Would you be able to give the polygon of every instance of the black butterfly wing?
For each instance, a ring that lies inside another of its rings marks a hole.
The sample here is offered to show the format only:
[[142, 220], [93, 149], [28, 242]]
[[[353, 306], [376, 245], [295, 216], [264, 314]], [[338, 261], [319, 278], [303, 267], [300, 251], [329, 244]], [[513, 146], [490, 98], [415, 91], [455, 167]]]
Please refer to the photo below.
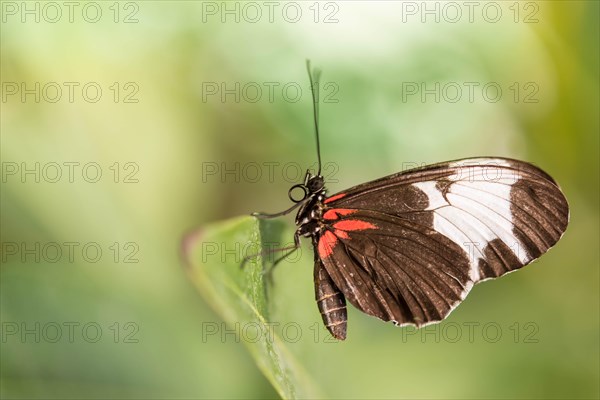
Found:
[[560, 189], [549, 175], [533, 165], [515, 160], [496, 158], [479, 158], [442, 163], [404, 172], [361, 185], [326, 199], [323, 218], [326, 228], [315, 241], [319, 258], [336, 287], [359, 309], [383, 320], [419, 326], [442, 320], [468, 293], [474, 283], [497, 277], [526, 265], [537, 258], [557, 242], [565, 231], [569, 216], [568, 204]]

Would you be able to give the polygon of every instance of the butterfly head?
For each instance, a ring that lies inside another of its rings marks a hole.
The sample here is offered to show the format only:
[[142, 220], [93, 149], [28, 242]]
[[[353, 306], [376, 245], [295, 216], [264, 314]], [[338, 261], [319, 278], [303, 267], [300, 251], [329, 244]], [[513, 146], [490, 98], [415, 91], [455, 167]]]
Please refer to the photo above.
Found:
[[[324, 178], [320, 175], [312, 175], [308, 169], [305, 176], [304, 182], [300, 184], [297, 184], [291, 187], [288, 193], [290, 200], [296, 203], [302, 202], [308, 198], [320, 192], [324, 189]], [[302, 192], [299, 195], [298, 189]]]
[[324, 180], [322, 176], [318, 175], [317, 176], [313, 176], [309, 177], [308, 182], [307, 180], [306, 186], [310, 194], [316, 193], [320, 191], [324, 188]]

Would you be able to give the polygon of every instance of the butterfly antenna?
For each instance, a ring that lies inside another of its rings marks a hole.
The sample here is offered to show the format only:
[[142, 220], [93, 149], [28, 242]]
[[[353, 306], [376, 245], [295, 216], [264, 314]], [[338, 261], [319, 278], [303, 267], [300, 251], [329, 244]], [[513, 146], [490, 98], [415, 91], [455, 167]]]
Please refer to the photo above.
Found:
[[317, 147], [318, 163], [318, 169], [317, 176], [321, 176], [321, 162], [320, 145], [319, 130], [318, 122], [319, 90], [319, 83], [321, 74], [321, 70], [316, 68], [311, 70], [311, 65], [310, 60], [306, 59], [306, 64], [310, 82], [313, 102], [313, 109], [315, 130]]

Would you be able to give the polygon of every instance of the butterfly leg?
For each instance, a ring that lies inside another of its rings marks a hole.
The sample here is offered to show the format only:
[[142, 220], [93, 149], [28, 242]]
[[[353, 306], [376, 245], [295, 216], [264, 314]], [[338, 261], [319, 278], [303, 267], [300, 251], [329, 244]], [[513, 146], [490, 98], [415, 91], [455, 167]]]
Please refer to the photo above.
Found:
[[272, 272], [276, 265], [281, 261], [287, 257], [300, 248], [300, 232], [297, 231], [294, 235], [294, 245], [285, 247], [269, 249], [264, 250], [256, 254], [249, 255], [244, 257], [240, 266], [243, 269], [247, 261], [253, 258], [260, 256], [265, 256], [276, 252], [283, 251], [287, 251], [282, 256], [274, 260], [272, 265], [266, 270], [263, 273], [271, 283], [272, 281]]
[[294, 210], [304, 204], [304, 201], [300, 201], [288, 209], [281, 212], [272, 214], [261, 212], [257, 212], [250, 214], [253, 216], [259, 219], [270, 219], [275, 218], [286, 215], [293, 211]]
[[300, 248], [300, 235], [298, 231], [294, 235], [294, 245], [282, 248], [272, 249], [274, 251], [288, 251], [280, 257], [276, 259], [273, 263], [264, 273], [269, 281], [272, 283], [272, 274], [274, 269], [279, 263], [281, 261], [296, 251]]

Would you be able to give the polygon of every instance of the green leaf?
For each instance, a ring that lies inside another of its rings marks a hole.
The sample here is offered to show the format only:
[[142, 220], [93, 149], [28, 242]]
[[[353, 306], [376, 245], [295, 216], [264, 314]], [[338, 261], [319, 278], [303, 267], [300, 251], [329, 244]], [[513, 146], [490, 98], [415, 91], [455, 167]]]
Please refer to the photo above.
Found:
[[305, 369], [298, 361], [270, 324], [264, 270], [268, 267], [266, 259], [259, 256], [251, 259], [241, 269], [241, 256], [248, 254], [258, 254], [267, 243], [281, 243], [280, 238], [284, 225], [277, 221], [259, 221], [252, 217], [242, 217], [205, 226], [187, 236], [183, 242], [183, 250], [189, 275], [200, 293], [228, 324], [255, 333], [238, 335], [240, 340], [246, 345], [259, 368], [282, 397], [287, 399], [300, 398], [320, 398], [324, 397]]

